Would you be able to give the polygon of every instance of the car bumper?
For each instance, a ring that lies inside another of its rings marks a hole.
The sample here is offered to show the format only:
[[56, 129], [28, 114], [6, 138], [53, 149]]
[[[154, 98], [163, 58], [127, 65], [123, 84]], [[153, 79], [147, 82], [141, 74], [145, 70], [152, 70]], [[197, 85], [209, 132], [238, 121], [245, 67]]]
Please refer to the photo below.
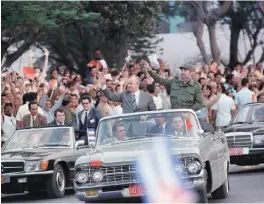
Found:
[[233, 148], [229, 148], [229, 153], [230, 157], [244, 156], [249, 155], [264, 155], [264, 148], [243, 148], [235, 147]]
[[[104, 190], [104, 187], [90, 187], [78, 189], [75, 186], [76, 196], [80, 201], [96, 201], [112, 199], [128, 198], [139, 197], [144, 197], [145, 195], [146, 194], [142, 194], [138, 196], [130, 195], [129, 190], [129, 184], [126, 185], [112, 186], [112, 190], [111, 187], [107, 187], [108, 191]], [[204, 172], [200, 172], [199, 176], [191, 178], [192, 179], [187, 178], [181, 179], [185, 189], [192, 189], [195, 191], [202, 189], [206, 186], [206, 180], [204, 176]], [[93, 195], [89, 195], [89, 193], [93, 191]], [[120, 189], [116, 190], [117, 186]]]
[[1, 193], [6, 193], [6, 194], [23, 192], [28, 190], [36, 188], [36, 184], [39, 187], [45, 187], [45, 184], [47, 180], [53, 173], [53, 171], [46, 171], [44, 172], [40, 172], [20, 173], [10, 173], [2, 174], [1, 177]]

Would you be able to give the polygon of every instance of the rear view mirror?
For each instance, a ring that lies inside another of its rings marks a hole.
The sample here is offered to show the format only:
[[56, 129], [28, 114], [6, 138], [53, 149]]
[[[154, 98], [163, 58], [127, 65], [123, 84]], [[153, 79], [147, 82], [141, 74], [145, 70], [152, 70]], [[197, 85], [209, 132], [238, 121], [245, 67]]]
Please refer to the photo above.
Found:
[[199, 119], [199, 121], [204, 132], [207, 133], [205, 132], [209, 132], [213, 133], [214, 132], [214, 128], [213, 125], [210, 124], [210, 123], [203, 121], [205, 120]]

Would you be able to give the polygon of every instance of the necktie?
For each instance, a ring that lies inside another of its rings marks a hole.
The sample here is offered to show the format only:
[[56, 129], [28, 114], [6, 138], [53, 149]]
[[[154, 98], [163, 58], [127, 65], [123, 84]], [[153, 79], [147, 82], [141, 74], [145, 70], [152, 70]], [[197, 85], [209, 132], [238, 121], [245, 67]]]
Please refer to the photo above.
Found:
[[132, 93], [132, 101], [133, 109], [134, 111], [137, 107], [136, 101], [136, 97], [134, 93]]
[[32, 124], [34, 128], [35, 126], [35, 120], [33, 116], [32, 118]]
[[89, 113], [85, 112], [84, 125], [85, 129], [89, 128], [88, 127], [88, 114]]
[[160, 127], [159, 130], [160, 128], [160, 133], [163, 133], [163, 127], [161, 125]]

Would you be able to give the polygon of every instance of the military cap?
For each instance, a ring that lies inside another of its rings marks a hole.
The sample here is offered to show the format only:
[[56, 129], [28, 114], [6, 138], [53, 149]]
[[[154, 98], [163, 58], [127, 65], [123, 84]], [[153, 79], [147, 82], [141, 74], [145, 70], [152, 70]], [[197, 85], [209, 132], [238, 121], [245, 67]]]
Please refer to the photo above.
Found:
[[184, 69], [192, 71], [194, 70], [193, 66], [188, 64], [183, 65], [185, 66], [181, 66], [178, 68], [182, 70], [183, 69]]

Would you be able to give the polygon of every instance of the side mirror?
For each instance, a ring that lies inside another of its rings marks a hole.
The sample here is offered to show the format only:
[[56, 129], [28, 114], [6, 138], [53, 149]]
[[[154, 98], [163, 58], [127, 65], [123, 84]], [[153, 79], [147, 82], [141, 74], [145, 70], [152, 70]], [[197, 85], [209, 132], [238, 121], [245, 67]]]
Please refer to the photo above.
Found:
[[212, 133], [214, 132], [214, 128], [213, 125], [212, 125], [208, 123], [209, 124], [204, 125], [203, 129], [205, 133], [209, 133], [207, 132]]
[[75, 142], [75, 148], [77, 148], [79, 146], [83, 146], [84, 144], [84, 140], [79, 140]]

